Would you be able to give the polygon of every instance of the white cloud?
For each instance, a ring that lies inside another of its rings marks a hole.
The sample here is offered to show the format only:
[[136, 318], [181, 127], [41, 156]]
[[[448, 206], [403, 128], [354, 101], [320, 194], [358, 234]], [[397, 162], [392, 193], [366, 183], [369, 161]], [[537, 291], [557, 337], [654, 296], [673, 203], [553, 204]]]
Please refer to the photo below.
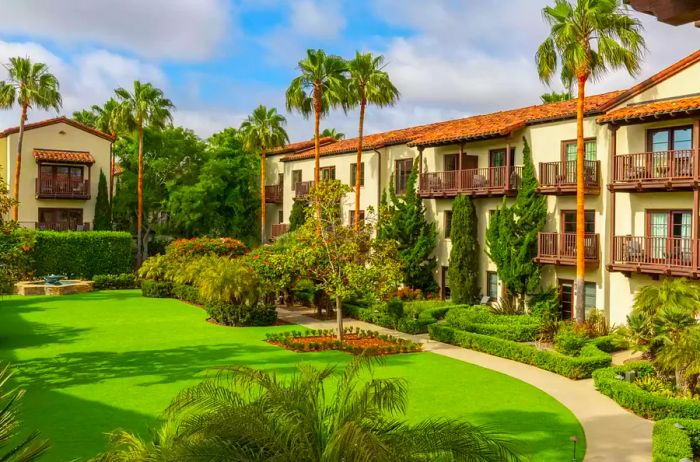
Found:
[[46, 0], [7, 0], [3, 2], [2, 15], [6, 20], [2, 30], [6, 33], [16, 33], [45, 38], [68, 44], [87, 42], [118, 48], [151, 58], [166, 58], [175, 60], [194, 61], [211, 57], [222, 45], [231, 34], [232, 13], [227, 0], [70, 0], [66, 1]]
[[291, 3], [291, 24], [293, 31], [303, 36], [323, 39], [336, 38], [345, 26], [345, 20], [341, 13], [340, 6], [336, 1], [328, 1], [318, 2], [314, 0], [299, 0]]
[[178, 108], [174, 114], [174, 124], [188, 128], [194, 131], [200, 137], [205, 138], [228, 127], [239, 127], [247, 114], [231, 111], [221, 108]]

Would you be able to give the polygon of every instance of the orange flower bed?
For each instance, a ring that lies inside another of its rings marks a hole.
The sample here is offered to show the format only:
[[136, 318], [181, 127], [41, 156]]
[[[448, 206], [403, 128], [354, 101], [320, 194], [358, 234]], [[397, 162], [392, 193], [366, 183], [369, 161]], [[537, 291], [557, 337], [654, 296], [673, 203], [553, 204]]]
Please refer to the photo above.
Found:
[[346, 328], [342, 342], [337, 339], [337, 333], [331, 330], [309, 330], [304, 333], [300, 332], [286, 332], [275, 334], [268, 334], [267, 341], [274, 345], [298, 352], [333, 350], [347, 351], [352, 354], [382, 355], [415, 352], [421, 351], [421, 345], [407, 340], [374, 332], [357, 329]]

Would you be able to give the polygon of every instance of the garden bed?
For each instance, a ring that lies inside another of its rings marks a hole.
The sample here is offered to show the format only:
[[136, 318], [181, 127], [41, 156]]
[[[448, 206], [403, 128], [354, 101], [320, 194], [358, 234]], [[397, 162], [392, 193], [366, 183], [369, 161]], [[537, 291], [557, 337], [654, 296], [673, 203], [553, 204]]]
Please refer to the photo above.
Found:
[[333, 350], [345, 351], [352, 354], [381, 355], [418, 352], [422, 349], [421, 344], [376, 332], [357, 329], [345, 328], [342, 342], [337, 339], [337, 332], [333, 330], [308, 330], [304, 332], [296, 331], [277, 333], [267, 333], [266, 342], [296, 352], [303, 352]]

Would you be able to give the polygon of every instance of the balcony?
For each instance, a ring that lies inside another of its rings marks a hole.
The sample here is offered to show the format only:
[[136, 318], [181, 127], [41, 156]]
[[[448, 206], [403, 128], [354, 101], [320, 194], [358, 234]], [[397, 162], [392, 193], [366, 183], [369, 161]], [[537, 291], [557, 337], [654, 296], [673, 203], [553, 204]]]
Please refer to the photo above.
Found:
[[[576, 233], [559, 233], [543, 232], [538, 234], [538, 252], [535, 261], [542, 264], [569, 265], [576, 265]], [[587, 266], [597, 266], [599, 263], [599, 234], [588, 233], [584, 235], [584, 257]]]
[[611, 190], [624, 191], [665, 190], [687, 190], [698, 186], [698, 175], [696, 171], [698, 159], [698, 150], [694, 149], [680, 150], [639, 153], [620, 155], [614, 157], [612, 182], [609, 186]]
[[314, 181], [303, 181], [295, 183], [294, 188], [295, 194], [295, 198], [299, 198], [302, 199], [309, 195], [310, 190], [314, 183]]
[[270, 235], [271, 240], [274, 240], [286, 233], [288, 232], [289, 226], [288, 224], [273, 224], [271, 228], [271, 237]]
[[41, 176], [35, 179], [35, 197], [38, 199], [73, 199], [86, 200], [90, 199], [90, 184], [89, 180], [66, 178], [59, 178], [52, 176]]
[[281, 204], [283, 201], [283, 187], [280, 183], [275, 185], [271, 185], [265, 186], [265, 203]]
[[62, 222], [35, 222], [35, 229], [41, 230], [60, 231], [90, 231], [90, 223]]
[[518, 166], [508, 167], [503, 166], [439, 172], [421, 173], [420, 178], [419, 195], [424, 198], [454, 197], [461, 194], [473, 196], [488, 196], [511, 195], [515, 194], [521, 182], [522, 176], [522, 167]]
[[655, 275], [667, 275], [696, 277], [700, 276], [697, 259], [692, 257], [698, 253], [698, 243], [689, 238], [637, 236], [614, 236], [612, 260], [607, 270], [628, 273], [643, 273]]
[[[576, 194], [577, 172], [577, 163], [575, 159], [572, 161], [566, 161], [539, 163], [539, 184], [538, 191], [543, 194], [562, 195]], [[584, 192], [587, 194], [599, 194], [600, 190], [600, 162], [596, 161], [584, 160]]]

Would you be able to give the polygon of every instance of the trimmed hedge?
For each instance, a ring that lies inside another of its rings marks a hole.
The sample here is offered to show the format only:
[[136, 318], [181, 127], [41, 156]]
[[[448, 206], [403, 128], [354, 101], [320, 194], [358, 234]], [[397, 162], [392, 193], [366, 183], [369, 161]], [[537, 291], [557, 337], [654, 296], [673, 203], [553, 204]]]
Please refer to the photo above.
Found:
[[112, 275], [114, 274], [95, 275], [93, 278], [93, 288], [98, 290], [111, 289], [130, 289], [137, 288], [138, 286], [134, 273], [122, 273], [124, 274]]
[[[445, 306], [425, 309], [416, 314], [407, 313], [402, 317], [397, 320], [384, 310], [373, 307], [366, 308], [355, 305], [351, 305], [351, 310], [355, 312], [351, 315], [346, 311], [343, 312], [351, 317], [386, 328], [395, 329], [401, 332], [414, 335], [428, 333], [428, 326], [444, 318], [446, 313], [455, 306]], [[349, 306], [344, 304], [344, 311], [346, 306]]]
[[155, 298], [169, 298], [173, 296], [173, 286], [171, 282], [163, 281], [147, 280], [143, 280], [141, 283], [142, 294], [144, 297]]
[[540, 350], [530, 345], [480, 334], [458, 330], [444, 325], [433, 324], [428, 327], [432, 339], [456, 345], [535, 366], [575, 380], [591, 377], [594, 370], [610, 366], [612, 359], [610, 355], [598, 349], [595, 345], [591, 343], [583, 347], [579, 356], [575, 357], [567, 356], [557, 352]]
[[172, 296], [177, 299], [183, 301], [196, 304], [203, 304], [197, 288], [193, 286], [184, 284], [174, 284], [172, 288]]
[[212, 320], [222, 325], [243, 327], [250, 326], [266, 326], [273, 325], [277, 320], [277, 311], [275, 305], [266, 305], [260, 304], [253, 306], [237, 305], [220, 303], [206, 306], [206, 310]]
[[537, 339], [540, 329], [540, 319], [525, 315], [497, 315], [489, 312], [487, 308], [477, 306], [463, 309], [454, 309], [450, 310], [445, 319], [447, 324], [456, 329], [518, 342], [533, 341]]
[[132, 272], [134, 265], [131, 234], [124, 232], [102, 231], [71, 232], [36, 231], [36, 242], [28, 253], [33, 271], [36, 276], [41, 276], [51, 274], [58, 274], [73, 277], [90, 279], [97, 274], [119, 274]]
[[650, 368], [649, 364], [636, 362], [614, 367], [610, 367], [595, 371], [593, 377], [596, 388], [603, 394], [609, 397], [625, 408], [642, 417], [654, 420], [659, 420], [667, 418], [679, 418], [700, 419], [700, 400], [668, 397], [648, 392], [633, 384], [615, 377], [631, 369]]
[[[677, 462], [684, 458], [694, 460], [694, 453], [700, 446], [700, 421], [687, 419], [675, 419], [669, 419], [661, 420], [655, 423], [653, 431], [653, 462]], [[680, 424], [685, 429], [677, 428], [675, 424]]]

